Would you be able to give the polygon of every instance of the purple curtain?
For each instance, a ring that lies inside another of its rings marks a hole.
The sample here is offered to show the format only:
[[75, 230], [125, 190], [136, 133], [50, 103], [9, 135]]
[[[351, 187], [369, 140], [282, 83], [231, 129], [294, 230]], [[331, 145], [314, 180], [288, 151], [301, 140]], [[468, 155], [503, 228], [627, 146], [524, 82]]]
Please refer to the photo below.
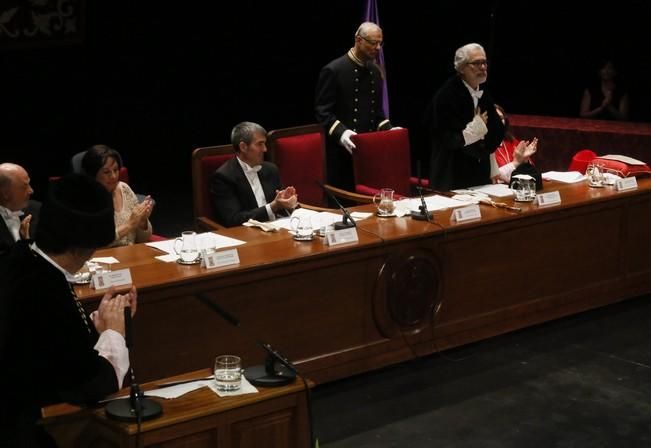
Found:
[[[387, 118], [389, 117], [389, 105], [387, 84], [386, 77], [386, 72], [384, 59], [383, 48], [381, 48], [378, 54], [378, 58], [377, 62], [380, 66], [385, 74], [383, 82], [383, 90], [382, 105], [384, 113]], [[380, 26], [378, 6], [377, 5], [377, 0], [367, 0], [365, 10], [364, 21], [372, 22]]]

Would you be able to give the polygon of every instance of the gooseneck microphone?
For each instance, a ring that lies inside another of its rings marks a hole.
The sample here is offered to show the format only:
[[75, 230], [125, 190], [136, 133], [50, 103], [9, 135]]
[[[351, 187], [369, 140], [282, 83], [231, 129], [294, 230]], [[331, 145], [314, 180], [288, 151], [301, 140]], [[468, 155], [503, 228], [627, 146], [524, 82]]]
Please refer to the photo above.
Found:
[[420, 159], [417, 163], [417, 174], [418, 184], [415, 189], [418, 191], [421, 201], [418, 212], [412, 211], [411, 214], [412, 219], [419, 220], [427, 220], [428, 222], [432, 222], [433, 213], [428, 210], [426, 202], [423, 195], [423, 188], [421, 184], [421, 166]]
[[[116, 420], [128, 422], [137, 422], [138, 426], [138, 432], [140, 432], [140, 422], [159, 417], [162, 413], [162, 408], [159, 403], [144, 397], [144, 395], [136, 381], [132, 361], [129, 369], [131, 382], [129, 398], [119, 399], [111, 401], [106, 405], [105, 412], [108, 417]], [[133, 346], [132, 326], [131, 307], [124, 307], [125, 341], [126, 345], [130, 353]]]
[[339, 201], [334, 194], [329, 191], [321, 181], [317, 181], [317, 183], [325, 192], [332, 201], [339, 207], [343, 214], [341, 222], [334, 224], [335, 230], [339, 230], [354, 227], [356, 227], [356, 223], [348, 211]]
[[203, 293], [199, 293], [195, 295], [201, 302], [233, 326], [238, 327], [251, 339], [253, 340], [267, 352], [267, 357], [264, 364], [250, 367], [244, 369], [244, 376], [253, 386], [270, 387], [277, 387], [292, 383], [296, 379], [297, 369], [290, 361], [275, 350], [269, 344], [263, 343], [242, 328], [239, 320], [220, 306], [213, 302], [210, 297]]

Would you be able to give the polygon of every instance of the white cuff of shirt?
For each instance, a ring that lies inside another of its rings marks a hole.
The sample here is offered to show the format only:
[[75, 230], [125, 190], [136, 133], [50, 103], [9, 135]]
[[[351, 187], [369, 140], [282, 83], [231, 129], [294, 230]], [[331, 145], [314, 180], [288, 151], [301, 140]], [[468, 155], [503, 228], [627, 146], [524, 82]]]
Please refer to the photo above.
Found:
[[490, 156], [490, 177], [491, 179], [495, 177], [500, 175], [500, 172], [498, 164], [496, 158], [495, 153], [491, 153]]
[[276, 217], [274, 213], [271, 208], [271, 206], [270, 204], [266, 204], [265, 207], [269, 221], [273, 221], [277, 218]]
[[114, 368], [118, 382], [118, 387], [122, 388], [124, 378], [129, 368], [129, 353], [123, 336], [115, 330], [108, 329], [101, 333], [97, 342], [94, 348], [98, 351], [99, 355], [107, 359]]
[[507, 183], [510, 182], [512, 172], [516, 169], [514, 162], [510, 162], [506, 164], [499, 168], [500, 174], [500, 178]]

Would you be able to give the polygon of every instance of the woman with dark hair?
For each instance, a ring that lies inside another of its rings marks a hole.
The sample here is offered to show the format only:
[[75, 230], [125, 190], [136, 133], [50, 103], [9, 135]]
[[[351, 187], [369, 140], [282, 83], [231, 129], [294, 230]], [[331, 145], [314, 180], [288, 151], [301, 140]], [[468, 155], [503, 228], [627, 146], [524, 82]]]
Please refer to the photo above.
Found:
[[146, 242], [152, 234], [152, 229], [149, 217], [153, 209], [153, 201], [148, 195], [143, 202], [139, 203], [136, 195], [127, 184], [119, 180], [119, 172], [122, 165], [122, 159], [117, 151], [105, 145], [93, 145], [85, 154], [81, 162], [84, 173], [98, 181], [112, 196], [114, 209], [115, 227], [115, 239], [109, 246], [122, 246], [137, 243]]
[[496, 104], [495, 108], [498, 115], [504, 125], [504, 138], [494, 153], [499, 173], [497, 176], [497, 182], [510, 183], [511, 174], [522, 164], [531, 163], [531, 157], [537, 150], [538, 139], [534, 138], [531, 142], [518, 140], [510, 131], [509, 120], [503, 108]]
[[598, 72], [598, 79], [595, 79], [584, 91], [580, 107], [580, 117], [586, 118], [623, 121], [628, 120], [629, 108], [629, 99], [628, 94], [618, 77], [618, 73], [612, 60], [605, 60], [599, 65]]

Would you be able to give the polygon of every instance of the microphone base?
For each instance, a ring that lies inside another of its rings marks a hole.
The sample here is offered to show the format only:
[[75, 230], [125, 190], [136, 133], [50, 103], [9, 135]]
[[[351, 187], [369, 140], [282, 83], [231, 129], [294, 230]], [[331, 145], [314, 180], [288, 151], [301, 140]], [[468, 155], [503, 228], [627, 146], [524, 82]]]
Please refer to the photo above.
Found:
[[296, 374], [292, 372], [280, 364], [275, 368], [276, 372], [275, 374], [269, 374], [264, 365], [259, 365], [244, 369], [244, 375], [249, 382], [254, 386], [267, 387], [278, 387], [293, 383], [296, 378]]
[[338, 223], [334, 223], [334, 229], [337, 230], [347, 229], [348, 228], [355, 227], [355, 225], [351, 223], [347, 222], [346, 223], [342, 222], [336, 222]]
[[411, 215], [412, 219], [425, 221], [425, 220], [429, 221], [433, 219], [433, 212], [429, 212], [426, 214], [422, 212], [412, 212]]
[[[123, 399], [113, 400], [106, 405], [105, 410], [107, 417], [115, 420], [127, 422], [136, 422], [138, 419], [135, 409], [132, 409], [130, 398], [125, 398]], [[159, 417], [162, 413], [162, 408], [160, 404], [152, 400], [145, 398], [140, 398], [141, 408], [141, 412], [140, 421], [147, 421]]]

